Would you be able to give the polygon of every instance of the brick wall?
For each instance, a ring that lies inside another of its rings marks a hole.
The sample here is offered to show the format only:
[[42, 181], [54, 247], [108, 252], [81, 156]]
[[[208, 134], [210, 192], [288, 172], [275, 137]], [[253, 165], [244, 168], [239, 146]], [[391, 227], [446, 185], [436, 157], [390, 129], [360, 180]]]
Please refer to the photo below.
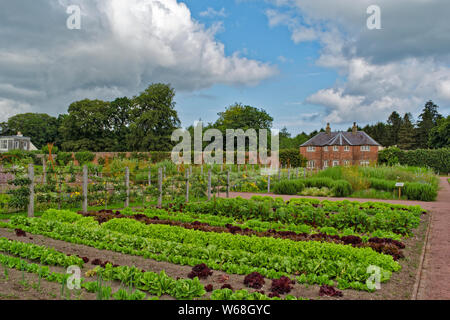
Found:
[[324, 161], [328, 160], [328, 167], [333, 167], [333, 161], [339, 161], [339, 165], [344, 165], [347, 160], [349, 165], [360, 165], [360, 161], [368, 161], [371, 163], [378, 161], [378, 146], [370, 146], [370, 151], [361, 151], [361, 146], [349, 146], [349, 150], [345, 151], [345, 146], [337, 146], [337, 151], [334, 150], [333, 146], [328, 146], [328, 151], [325, 150], [325, 147], [315, 147], [315, 151], [309, 152], [307, 151], [307, 147], [300, 147], [300, 153], [309, 161], [315, 160], [315, 168], [319, 169], [323, 169], [324, 165]]

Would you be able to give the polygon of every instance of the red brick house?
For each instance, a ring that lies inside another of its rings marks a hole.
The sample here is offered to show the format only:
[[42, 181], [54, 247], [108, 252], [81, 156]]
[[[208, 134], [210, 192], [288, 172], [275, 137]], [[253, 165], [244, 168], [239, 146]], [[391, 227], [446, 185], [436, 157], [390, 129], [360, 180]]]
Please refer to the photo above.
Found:
[[300, 146], [300, 152], [307, 160], [307, 168], [314, 169], [323, 169], [334, 166], [359, 165], [365, 166], [377, 161], [378, 157], [378, 152], [381, 145], [363, 131], [358, 131], [355, 122], [351, 132], [331, 132], [330, 123], [327, 124], [326, 132], [321, 132]]

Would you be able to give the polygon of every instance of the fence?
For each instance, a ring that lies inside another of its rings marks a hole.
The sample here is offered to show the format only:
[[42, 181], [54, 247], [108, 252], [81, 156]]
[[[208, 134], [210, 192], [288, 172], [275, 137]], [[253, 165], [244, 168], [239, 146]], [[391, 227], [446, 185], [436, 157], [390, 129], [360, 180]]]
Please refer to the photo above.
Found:
[[[148, 203], [154, 201], [160, 208], [165, 198], [169, 201], [182, 198], [186, 201], [205, 197], [209, 200], [216, 194], [224, 191], [228, 197], [231, 191], [239, 191], [270, 192], [271, 184], [275, 180], [298, 178], [312, 174], [303, 168], [281, 168], [275, 176], [261, 176], [260, 166], [240, 165], [227, 166], [221, 165], [208, 166], [204, 165], [196, 166], [175, 166], [171, 168], [152, 166], [132, 172], [129, 167], [113, 172], [103, 171], [97, 171], [87, 166], [66, 170], [59, 168], [44, 168], [42, 174], [36, 174], [34, 165], [29, 165], [26, 176], [29, 180], [27, 197], [28, 201], [24, 207], [18, 209], [27, 209], [28, 215], [33, 215], [35, 210], [43, 211], [49, 208], [77, 208], [81, 207], [83, 211], [87, 211], [89, 206], [103, 207], [107, 210], [109, 205], [121, 203], [126, 207], [140, 203], [144, 206]], [[7, 183], [11, 183], [15, 178], [11, 171]], [[10, 191], [15, 186], [9, 186]]]

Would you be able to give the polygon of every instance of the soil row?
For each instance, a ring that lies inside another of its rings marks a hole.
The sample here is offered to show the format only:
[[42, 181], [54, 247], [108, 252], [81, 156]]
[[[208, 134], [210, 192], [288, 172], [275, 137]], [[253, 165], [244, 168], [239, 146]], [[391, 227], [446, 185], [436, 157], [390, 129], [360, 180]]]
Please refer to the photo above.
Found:
[[242, 228], [228, 224], [224, 226], [213, 226], [207, 223], [196, 221], [190, 223], [170, 220], [161, 220], [156, 216], [151, 218], [143, 214], [137, 214], [129, 216], [121, 214], [119, 211], [105, 210], [90, 212], [84, 213], [80, 211], [78, 213], [86, 217], [92, 217], [101, 224], [113, 219], [132, 219], [144, 223], [148, 225], [153, 224], [158, 224], [182, 227], [182, 228], [196, 230], [205, 232], [228, 233], [248, 236], [269, 237], [293, 240], [294, 241], [313, 241], [330, 242], [340, 244], [351, 245], [354, 247], [369, 247], [380, 253], [391, 255], [396, 260], [404, 257], [402, 250], [406, 247], [402, 242], [387, 238], [382, 238], [374, 237], [369, 239], [368, 242], [363, 242], [361, 237], [351, 235], [347, 236], [328, 235], [323, 233], [311, 234], [303, 233], [299, 234], [291, 231], [277, 231], [273, 229], [265, 231], [257, 231], [247, 228]]

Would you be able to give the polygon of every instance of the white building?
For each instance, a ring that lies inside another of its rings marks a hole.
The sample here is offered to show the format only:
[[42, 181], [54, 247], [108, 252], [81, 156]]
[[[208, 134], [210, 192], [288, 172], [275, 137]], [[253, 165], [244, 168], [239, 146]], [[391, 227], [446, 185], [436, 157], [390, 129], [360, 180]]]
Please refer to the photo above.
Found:
[[0, 152], [7, 152], [13, 150], [20, 150], [33, 151], [38, 149], [32, 144], [30, 137], [24, 137], [20, 132], [15, 136], [0, 136]]

